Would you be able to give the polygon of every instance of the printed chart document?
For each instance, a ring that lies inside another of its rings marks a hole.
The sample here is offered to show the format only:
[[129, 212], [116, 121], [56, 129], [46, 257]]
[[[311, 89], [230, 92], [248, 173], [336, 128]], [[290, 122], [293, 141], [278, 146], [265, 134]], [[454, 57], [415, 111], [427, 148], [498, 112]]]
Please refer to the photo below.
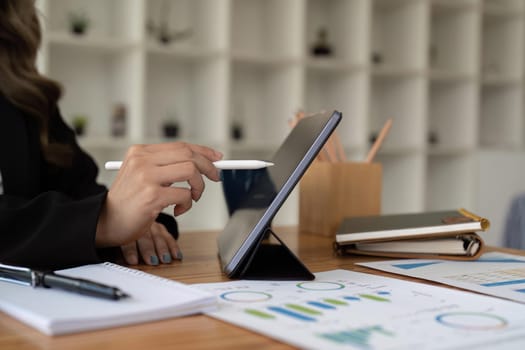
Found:
[[266, 335], [301, 348], [316, 349], [445, 349], [453, 348], [480, 349], [522, 348], [525, 341], [525, 305], [505, 300], [458, 290], [343, 270], [315, 273], [316, 279], [312, 281], [251, 281], [247, 280], [195, 285], [203, 290], [215, 294], [219, 300], [219, 308], [207, 315]]
[[357, 263], [360, 265], [379, 270], [433, 281], [481, 293], [525, 303], [525, 257], [516, 255], [494, 252], [483, 254], [477, 261], [456, 261], [413, 259], [393, 260], [377, 262]]
[[0, 281], [0, 310], [49, 335], [55, 335], [143, 322], [193, 314], [214, 309], [216, 305], [216, 299], [214, 295], [181, 283], [111, 263], [102, 263], [55, 271], [61, 274], [88, 279], [118, 287], [131, 296], [117, 301], [86, 296], [56, 289], [37, 288]]

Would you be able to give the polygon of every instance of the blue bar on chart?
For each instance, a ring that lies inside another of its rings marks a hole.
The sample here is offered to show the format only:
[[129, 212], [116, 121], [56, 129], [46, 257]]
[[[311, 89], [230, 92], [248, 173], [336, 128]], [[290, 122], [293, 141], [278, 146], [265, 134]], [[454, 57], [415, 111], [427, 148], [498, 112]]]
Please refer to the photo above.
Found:
[[509, 285], [518, 284], [525, 284], [525, 279], [520, 279], [516, 280], [500, 281], [496, 282], [486, 283], [481, 284], [481, 286], [488, 287], [493, 287]]
[[307, 304], [324, 309], [335, 309], [336, 307], [332, 305], [316, 301], [308, 301]]

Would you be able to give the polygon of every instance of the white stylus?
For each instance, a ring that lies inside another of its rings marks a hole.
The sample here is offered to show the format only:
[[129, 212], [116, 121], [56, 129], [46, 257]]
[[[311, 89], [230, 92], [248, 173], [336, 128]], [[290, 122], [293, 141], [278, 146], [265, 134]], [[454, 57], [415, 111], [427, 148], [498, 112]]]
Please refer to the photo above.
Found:
[[[274, 163], [258, 160], [220, 160], [212, 163], [216, 166], [215, 167], [222, 170], [247, 169], [259, 169], [268, 167], [274, 165]], [[105, 163], [105, 170], [119, 170], [122, 164], [122, 161], [109, 161]]]

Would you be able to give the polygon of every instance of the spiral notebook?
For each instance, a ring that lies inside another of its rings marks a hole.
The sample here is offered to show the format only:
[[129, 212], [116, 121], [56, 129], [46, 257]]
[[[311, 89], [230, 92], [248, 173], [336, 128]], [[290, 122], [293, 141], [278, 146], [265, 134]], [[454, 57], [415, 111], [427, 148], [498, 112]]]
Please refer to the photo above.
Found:
[[56, 289], [34, 288], [0, 281], [0, 310], [48, 335], [57, 335], [139, 323], [212, 311], [216, 308], [216, 299], [214, 295], [187, 285], [137, 270], [106, 262], [57, 271], [61, 274], [88, 279], [118, 287], [131, 296], [117, 301], [85, 296]]

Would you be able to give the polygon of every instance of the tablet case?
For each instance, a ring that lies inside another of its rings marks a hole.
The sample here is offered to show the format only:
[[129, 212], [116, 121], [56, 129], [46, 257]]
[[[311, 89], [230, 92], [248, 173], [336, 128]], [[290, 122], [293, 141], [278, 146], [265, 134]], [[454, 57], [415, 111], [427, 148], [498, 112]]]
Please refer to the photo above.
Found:
[[[263, 237], [254, 247], [243, 262], [238, 274], [235, 274], [229, 277], [236, 278], [262, 280], [313, 280], [315, 277], [308, 269], [273, 231], [271, 228], [268, 228]], [[276, 239], [278, 244], [270, 243], [266, 237], [272, 236]]]
[[[249, 200], [254, 200], [259, 204], [254, 206], [251, 202], [245, 209], [253, 209], [241, 212], [244, 208], [239, 209], [233, 213], [222, 235], [218, 236], [219, 254], [224, 271], [229, 278], [288, 280], [311, 280], [315, 277], [276, 234], [271, 229], [271, 222], [274, 216], [309, 166], [318, 154], [343, 117], [337, 110], [330, 113], [323, 112], [303, 119], [296, 125], [277, 151], [271, 161], [277, 164], [283, 164], [284, 170], [274, 172], [270, 190], [259, 193], [255, 189], [250, 192]], [[237, 239], [237, 243], [243, 241], [236, 247], [235, 239], [239, 237], [239, 232], [250, 232], [244, 237]], [[271, 244], [263, 238], [273, 236], [278, 244]], [[274, 188], [276, 182], [279, 189]], [[271, 190], [275, 192], [268, 195]]]

